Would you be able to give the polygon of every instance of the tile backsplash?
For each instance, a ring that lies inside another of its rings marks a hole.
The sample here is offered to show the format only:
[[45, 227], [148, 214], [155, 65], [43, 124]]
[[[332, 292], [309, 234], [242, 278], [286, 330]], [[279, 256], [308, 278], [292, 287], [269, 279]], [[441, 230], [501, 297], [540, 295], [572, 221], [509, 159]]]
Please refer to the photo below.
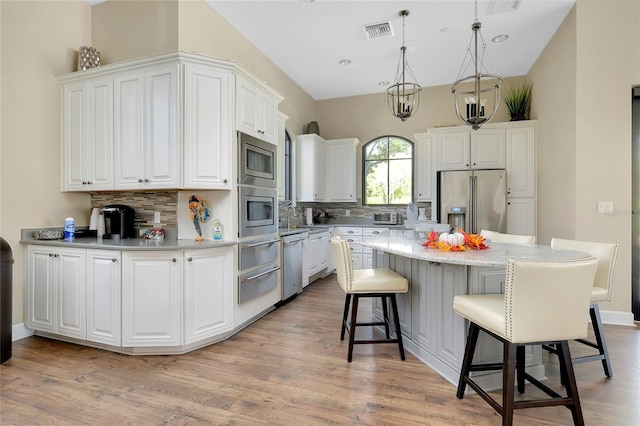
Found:
[[91, 193], [91, 208], [102, 208], [111, 204], [122, 204], [131, 206], [135, 210], [136, 216], [136, 224], [153, 223], [153, 215], [155, 211], [160, 212], [161, 222], [168, 228], [177, 228], [177, 209], [178, 191], [159, 191], [157, 192], [120, 192], [98, 193]]

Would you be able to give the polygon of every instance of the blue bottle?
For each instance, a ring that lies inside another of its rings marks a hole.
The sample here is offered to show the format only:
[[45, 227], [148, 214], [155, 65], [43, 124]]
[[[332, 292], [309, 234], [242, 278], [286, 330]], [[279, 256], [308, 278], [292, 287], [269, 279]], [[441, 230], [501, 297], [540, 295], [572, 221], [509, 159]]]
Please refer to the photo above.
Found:
[[65, 220], [64, 225], [64, 240], [67, 241], [73, 241], [75, 236], [75, 222], [73, 218], [68, 216]]

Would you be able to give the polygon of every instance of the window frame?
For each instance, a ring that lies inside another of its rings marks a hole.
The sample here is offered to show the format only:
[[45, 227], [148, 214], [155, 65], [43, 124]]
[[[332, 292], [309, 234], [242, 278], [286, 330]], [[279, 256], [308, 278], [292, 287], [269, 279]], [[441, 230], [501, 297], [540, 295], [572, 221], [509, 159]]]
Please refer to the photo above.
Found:
[[[361, 183], [362, 205], [363, 207], [367, 206], [374, 207], [389, 207], [406, 206], [408, 203], [398, 204], [376, 204], [366, 203], [366, 161], [367, 163], [366, 153], [367, 147], [371, 144], [382, 139], [389, 138], [399, 139], [409, 144], [411, 151], [411, 169], [410, 202], [414, 202], [414, 189], [416, 177], [415, 164], [415, 148], [416, 144], [412, 141], [402, 136], [396, 135], [381, 135], [370, 140], [361, 147]], [[386, 160], [382, 160], [388, 162], [393, 160], [388, 158], [388, 153]], [[387, 199], [389, 199], [389, 194], [387, 194]]]

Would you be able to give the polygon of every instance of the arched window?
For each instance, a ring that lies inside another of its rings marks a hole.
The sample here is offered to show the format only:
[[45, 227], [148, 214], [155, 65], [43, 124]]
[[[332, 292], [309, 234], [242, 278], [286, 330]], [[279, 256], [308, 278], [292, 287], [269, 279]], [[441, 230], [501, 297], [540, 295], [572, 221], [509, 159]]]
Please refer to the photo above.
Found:
[[413, 158], [414, 144], [409, 140], [396, 136], [385, 136], [374, 139], [363, 146], [363, 193], [363, 205], [396, 205], [407, 204], [412, 201], [413, 187]]

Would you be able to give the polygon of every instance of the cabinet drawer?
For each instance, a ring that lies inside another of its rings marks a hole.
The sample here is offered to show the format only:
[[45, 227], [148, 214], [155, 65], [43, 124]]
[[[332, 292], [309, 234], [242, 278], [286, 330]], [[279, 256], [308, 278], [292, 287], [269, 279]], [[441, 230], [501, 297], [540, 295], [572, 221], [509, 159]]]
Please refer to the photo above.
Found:
[[382, 233], [389, 230], [389, 228], [365, 228], [362, 230], [363, 240], [371, 239], [376, 237]]
[[362, 227], [336, 227], [336, 234], [342, 237], [343, 236], [361, 236], [362, 234]]

